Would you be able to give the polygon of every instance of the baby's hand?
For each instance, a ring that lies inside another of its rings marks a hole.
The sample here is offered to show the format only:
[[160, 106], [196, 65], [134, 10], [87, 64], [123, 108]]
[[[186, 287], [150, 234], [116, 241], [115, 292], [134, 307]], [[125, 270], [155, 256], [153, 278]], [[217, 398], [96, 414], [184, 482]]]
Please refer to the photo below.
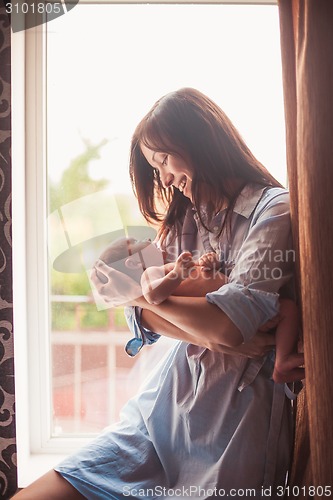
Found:
[[220, 267], [221, 263], [219, 259], [217, 254], [214, 252], [207, 252], [207, 253], [201, 256], [198, 261], [199, 267], [200, 265], [203, 270], [218, 270]]
[[184, 279], [186, 279], [189, 275], [191, 270], [195, 265], [191, 252], [187, 251], [183, 251], [178, 257], [175, 263], [174, 271]]

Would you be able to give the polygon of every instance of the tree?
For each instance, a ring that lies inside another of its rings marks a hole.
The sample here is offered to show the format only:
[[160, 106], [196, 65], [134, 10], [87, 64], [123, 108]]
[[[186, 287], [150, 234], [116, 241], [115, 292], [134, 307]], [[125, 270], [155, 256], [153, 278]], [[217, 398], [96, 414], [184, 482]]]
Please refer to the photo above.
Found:
[[50, 213], [69, 202], [107, 187], [109, 181], [105, 179], [96, 180], [91, 178], [89, 174], [89, 163], [93, 160], [100, 159], [100, 149], [109, 142], [105, 139], [94, 145], [87, 139], [83, 139], [85, 147], [85, 151], [72, 160], [69, 166], [65, 169], [59, 182], [55, 183], [50, 182], [49, 187], [49, 209]]
[[[97, 144], [93, 144], [87, 139], [82, 139], [85, 146], [85, 151], [73, 159], [70, 164], [63, 172], [60, 181], [56, 183], [49, 182], [49, 214], [61, 207], [74, 200], [106, 188], [109, 182], [107, 179], [94, 180], [89, 173], [89, 165], [91, 161], [100, 159], [100, 151], [102, 147], [106, 145], [108, 141], [104, 139]], [[50, 275], [51, 294], [60, 295], [85, 295], [89, 293], [90, 287], [87, 277], [85, 273], [77, 274], [68, 274], [57, 272], [52, 267]]]

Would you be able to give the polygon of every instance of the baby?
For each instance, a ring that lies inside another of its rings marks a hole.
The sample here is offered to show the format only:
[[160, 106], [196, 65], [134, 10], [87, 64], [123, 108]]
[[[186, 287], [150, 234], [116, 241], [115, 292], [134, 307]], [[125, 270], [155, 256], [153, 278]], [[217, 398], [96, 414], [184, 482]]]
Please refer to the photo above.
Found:
[[[152, 304], [159, 304], [171, 295], [176, 293], [182, 283], [190, 276], [191, 272], [195, 266], [199, 266], [203, 270], [216, 269], [218, 264], [217, 256], [214, 252], [210, 252], [200, 257], [198, 261], [194, 261], [191, 253], [187, 251], [182, 252], [178, 257], [175, 262], [165, 264], [163, 252], [159, 250], [148, 240], [139, 241], [133, 238], [120, 238], [113, 243], [101, 254], [100, 259], [111, 267], [129, 276], [136, 281], [141, 284], [142, 292], [146, 300]], [[185, 290], [183, 286], [181, 294], [185, 294]], [[187, 295], [189, 291], [187, 288]]]
[[[138, 241], [133, 238], [121, 238], [108, 247], [99, 258], [112, 268], [126, 274], [136, 281], [141, 284], [142, 292], [146, 300], [152, 304], [159, 304], [165, 300], [171, 295], [200, 296], [221, 286], [227, 282], [227, 278], [220, 272], [218, 286], [212, 285], [212, 289], [202, 290], [196, 290], [195, 285], [184, 287], [187, 278], [195, 277], [194, 268], [199, 266], [203, 272], [218, 271], [221, 263], [216, 253], [212, 251], [201, 256], [198, 261], [194, 261], [191, 252], [185, 251], [180, 254], [175, 262], [160, 264], [165, 256], [148, 240]], [[298, 328], [298, 311], [295, 303], [287, 299], [280, 299], [280, 320], [275, 332], [276, 342], [276, 357], [273, 375], [273, 380], [277, 383], [291, 382], [303, 379], [305, 375], [303, 366], [304, 362], [304, 355], [297, 352]], [[148, 265], [156, 262], [156, 251], [160, 253], [159, 265]], [[150, 248], [153, 253], [149, 254]]]

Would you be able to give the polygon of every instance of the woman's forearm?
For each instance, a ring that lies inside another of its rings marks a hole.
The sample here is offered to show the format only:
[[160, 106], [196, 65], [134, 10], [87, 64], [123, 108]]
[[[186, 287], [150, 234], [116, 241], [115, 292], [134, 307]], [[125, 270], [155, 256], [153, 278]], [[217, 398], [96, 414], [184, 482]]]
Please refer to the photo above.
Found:
[[174, 325], [151, 311], [145, 309], [142, 311], [141, 322], [143, 326], [153, 331], [158, 332], [162, 335], [165, 336], [207, 348], [212, 351], [232, 355], [238, 355], [250, 358], [259, 358], [263, 356], [273, 348], [275, 343], [274, 334], [258, 332], [251, 340], [234, 348], [226, 346], [221, 343], [216, 343], [210, 342], [206, 336], [202, 336], [201, 338], [195, 337]]
[[[209, 347], [217, 344], [221, 344], [228, 347], [235, 347], [239, 345], [244, 341], [240, 331], [225, 313], [215, 305], [208, 303], [205, 297], [171, 297], [158, 305], [148, 304], [142, 297], [137, 305], [156, 314], [173, 325], [180, 330], [178, 339], [186, 341], [190, 341], [195, 344]], [[181, 332], [184, 332], [183, 336]]]
[[196, 339], [191, 335], [189, 333], [182, 330], [166, 320], [155, 313], [147, 309], [143, 309], [141, 317], [141, 324], [146, 328], [152, 331], [157, 332], [161, 335], [180, 340], [190, 343], [194, 343]]
[[234, 351], [232, 348], [224, 346], [221, 344], [214, 344], [210, 343], [206, 337], [202, 337], [200, 340], [169, 322], [163, 318], [162, 318], [153, 312], [146, 309], [142, 311], [141, 322], [144, 327], [149, 329], [153, 331], [158, 331], [161, 335], [193, 344], [198, 345], [202, 347], [207, 347], [211, 350], [218, 352], [222, 352], [232, 354], [238, 353], [238, 351]]
[[[192, 275], [179, 285], [176, 292], [173, 292], [174, 297], [171, 297], [160, 304], [148, 304], [143, 298], [141, 307], [149, 310], [156, 315], [165, 320], [176, 328], [172, 335], [168, 335], [169, 330], [163, 334], [199, 345], [213, 348], [213, 346], [220, 345], [232, 347], [240, 345], [244, 340], [239, 330], [224, 312], [216, 306], [207, 302], [205, 294], [215, 290], [227, 283], [227, 277], [223, 274], [210, 271], [202, 271], [199, 267], [195, 267], [196, 275]], [[151, 329], [160, 332], [155, 324]]]

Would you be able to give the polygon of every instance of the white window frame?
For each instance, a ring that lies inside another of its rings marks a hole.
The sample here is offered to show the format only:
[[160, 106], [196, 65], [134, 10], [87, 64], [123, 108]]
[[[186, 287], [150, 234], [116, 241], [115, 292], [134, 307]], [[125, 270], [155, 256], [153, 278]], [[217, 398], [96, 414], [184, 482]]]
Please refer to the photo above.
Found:
[[[48, 306], [46, 228], [46, 184], [45, 171], [46, 148], [45, 41], [45, 24], [12, 35], [12, 128], [13, 202], [13, 260], [14, 264], [13, 279], [14, 299], [16, 414], [19, 483], [19, 487], [24, 487], [54, 466], [57, 462], [89, 441], [89, 438], [51, 438], [50, 419], [50, 382], [44, 374], [50, 373], [50, 348], [47, 333], [49, 329]], [[241, 4], [276, 4], [275, 0], [233, 1], [210, 0], [209, 3]], [[203, 0], [167, 0], [163, 2], [152, 0], [149, 3], [207, 3]], [[145, 3], [141, 2], [100, 0], [96, 3]], [[93, 0], [80, 0], [80, 3], [94, 3]]]
[[13, 273], [14, 307], [15, 355], [16, 417], [19, 487], [24, 487], [48, 470], [69, 453], [86, 442], [86, 440], [55, 440], [50, 438], [50, 385], [46, 375], [50, 372], [50, 363], [48, 339], [48, 305], [46, 228], [45, 151], [46, 142], [45, 113], [45, 37], [44, 24], [35, 28], [12, 34], [12, 130], [13, 200], [13, 249], [14, 269]]

